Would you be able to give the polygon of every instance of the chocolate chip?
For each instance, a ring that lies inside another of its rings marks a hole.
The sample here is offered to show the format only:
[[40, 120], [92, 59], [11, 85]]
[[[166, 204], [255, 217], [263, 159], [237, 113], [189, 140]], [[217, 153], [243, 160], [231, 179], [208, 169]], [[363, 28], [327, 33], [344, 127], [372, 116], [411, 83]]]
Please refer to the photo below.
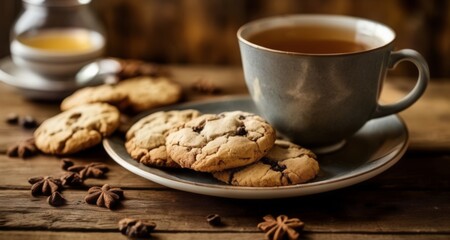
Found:
[[221, 219], [220, 215], [216, 214], [211, 214], [206, 217], [206, 221], [211, 225], [214, 226], [218, 226], [222, 225]]
[[277, 165], [272, 165], [271, 169], [275, 171], [282, 172], [287, 168], [284, 166], [283, 166], [276, 164]]
[[236, 135], [243, 136], [247, 134], [247, 132], [245, 128], [245, 126], [241, 126], [237, 128]]
[[6, 122], [9, 124], [14, 125], [18, 123], [19, 119], [19, 115], [16, 113], [9, 113], [6, 118]]
[[276, 161], [272, 161], [269, 159], [265, 157], [263, 157], [260, 161], [264, 164], [266, 164], [271, 166], [270, 168], [274, 171], [283, 172], [286, 168], [286, 166], [279, 165]]
[[199, 133], [203, 130], [204, 126], [195, 126], [191, 128], [193, 129], [192, 130], [195, 132]]

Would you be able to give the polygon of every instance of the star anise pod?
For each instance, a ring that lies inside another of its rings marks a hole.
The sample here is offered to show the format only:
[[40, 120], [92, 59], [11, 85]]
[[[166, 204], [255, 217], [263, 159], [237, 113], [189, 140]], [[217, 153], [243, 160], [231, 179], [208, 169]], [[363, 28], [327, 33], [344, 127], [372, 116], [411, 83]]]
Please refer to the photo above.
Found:
[[64, 170], [68, 171], [68, 168], [73, 166], [74, 165], [73, 161], [69, 160], [71, 159], [65, 158], [63, 159], [61, 159], [61, 168]]
[[257, 227], [266, 233], [265, 235], [265, 239], [270, 240], [279, 240], [283, 239], [287, 236], [291, 240], [298, 239], [299, 235], [298, 230], [303, 229], [304, 223], [300, 219], [296, 218], [289, 218], [285, 215], [279, 215], [276, 219], [270, 215], [263, 216], [264, 222], [258, 223]]
[[124, 198], [123, 191], [122, 189], [118, 188], [112, 188], [107, 184], [106, 184], [101, 187], [96, 186], [92, 187], [88, 190], [88, 194], [85, 198], [85, 202], [89, 204], [95, 204], [100, 207], [106, 207], [109, 209], [113, 208], [114, 206], [118, 204], [118, 202]]
[[134, 59], [120, 59], [119, 62], [121, 66], [119, 71], [116, 75], [121, 79], [126, 79], [141, 76], [146, 76], [157, 77], [163, 75], [164, 75], [164, 73], [160, 67], [154, 64]]
[[36, 177], [28, 179], [28, 183], [32, 184], [31, 191], [32, 195], [34, 196], [43, 195], [48, 196], [57, 191], [62, 187], [61, 180], [59, 179], [55, 179], [49, 176], [45, 176], [47, 177]]
[[82, 179], [78, 173], [72, 172], [71, 173], [67, 173], [60, 178], [62, 185], [67, 186], [79, 186], [83, 185], [84, 180]]
[[125, 218], [121, 220], [120, 220], [118, 224], [119, 226], [119, 231], [123, 234], [129, 236], [127, 237], [136, 238], [148, 238], [150, 237], [150, 233], [155, 229], [156, 225], [154, 222], [146, 221], [148, 220], [142, 220], [129, 218]]
[[77, 165], [69, 167], [66, 169], [69, 171], [78, 173], [82, 179], [91, 178], [100, 178], [104, 177], [104, 174], [109, 171], [109, 169], [105, 164], [97, 162], [95, 162], [82, 166], [77, 166]]
[[54, 206], [56, 207], [61, 206], [65, 204], [66, 200], [59, 192], [55, 191], [47, 198], [47, 201], [49, 205]]
[[221, 92], [221, 89], [215, 85], [210, 81], [206, 79], [200, 78], [194, 82], [194, 83], [191, 88], [192, 88], [192, 90], [197, 92], [211, 95], [216, 94]]
[[38, 151], [37, 147], [36, 147], [34, 138], [30, 138], [30, 139], [20, 142], [15, 145], [11, 146], [7, 149], [7, 155], [10, 157], [17, 157], [25, 159], [26, 158], [34, 155], [39, 152]]

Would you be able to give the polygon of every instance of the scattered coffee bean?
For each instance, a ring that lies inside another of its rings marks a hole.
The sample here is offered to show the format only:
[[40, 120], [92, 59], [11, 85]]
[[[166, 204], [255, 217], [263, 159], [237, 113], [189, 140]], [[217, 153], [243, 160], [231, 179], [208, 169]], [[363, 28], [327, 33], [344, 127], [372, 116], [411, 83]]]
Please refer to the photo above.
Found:
[[213, 226], [220, 226], [222, 224], [220, 215], [216, 214], [211, 214], [207, 216], [206, 219], [209, 224]]

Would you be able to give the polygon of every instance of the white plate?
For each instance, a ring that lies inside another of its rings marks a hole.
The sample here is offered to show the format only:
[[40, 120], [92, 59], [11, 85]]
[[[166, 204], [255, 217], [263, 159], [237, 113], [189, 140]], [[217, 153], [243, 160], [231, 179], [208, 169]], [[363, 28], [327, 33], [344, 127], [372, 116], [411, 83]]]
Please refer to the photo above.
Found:
[[53, 100], [61, 99], [67, 96], [80, 87], [86, 86], [88, 82], [77, 81], [73, 78], [63, 79], [47, 79], [39, 75], [33, 73], [14, 64], [10, 57], [5, 58], [0, 60], [0, 80], [6, 84], [16, 88], [23, 95], [28, 98], [34, 99]]
[[[337, 151], [323, 155], [319, 155], [320, 172], [318, 177], [309, 183], [279, 187], [243, 187], [226, 185], [216, 180], [209, 174], [196, 172], [185, 169], [161, 169], [149, 167], [138, 163], [132, 159], [126, 151], [123, 137], [115, 135], [103, 141], [103, 146], [112, 159], [128, 170], [140, 176], [162, 185], [179, 190], [208, 195], [231, 198], [266, 199], [299, 196], [320, 193], [349, 186], [364, 181], [377, 175], [394, 165], [402, 156], [408, 147], [408, 131], [403, 121], [396, 115], [393, 115], [373, 120], [366, 123], [358, 132], [348, 139], [346, 145]], [[224, 111], [239, 110], [258, 113], [249, 97], [233, 97], [214, 101], [176, 105], [155, 110], [196, 109], [204, 113], [216, 113]], [[150, 112], [137, 116], [136, 121], [150, 113]]]

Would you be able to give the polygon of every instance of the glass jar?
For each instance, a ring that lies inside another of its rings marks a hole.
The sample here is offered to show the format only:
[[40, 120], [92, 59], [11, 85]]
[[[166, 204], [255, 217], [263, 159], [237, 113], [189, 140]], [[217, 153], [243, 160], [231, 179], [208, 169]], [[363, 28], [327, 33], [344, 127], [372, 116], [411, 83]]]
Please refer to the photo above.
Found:
[[105, 44], [104, 31], [99, 21], [97, 20], [89, 7], [90, 0], [22, 0], [24, 9], [12, 28], [11, 33], [11, 43], [10, 48], [13, 61], [17, 66], [25, 68], [37, 74], [52, 78], [72, 76], [83, 66], [102, 56]]

